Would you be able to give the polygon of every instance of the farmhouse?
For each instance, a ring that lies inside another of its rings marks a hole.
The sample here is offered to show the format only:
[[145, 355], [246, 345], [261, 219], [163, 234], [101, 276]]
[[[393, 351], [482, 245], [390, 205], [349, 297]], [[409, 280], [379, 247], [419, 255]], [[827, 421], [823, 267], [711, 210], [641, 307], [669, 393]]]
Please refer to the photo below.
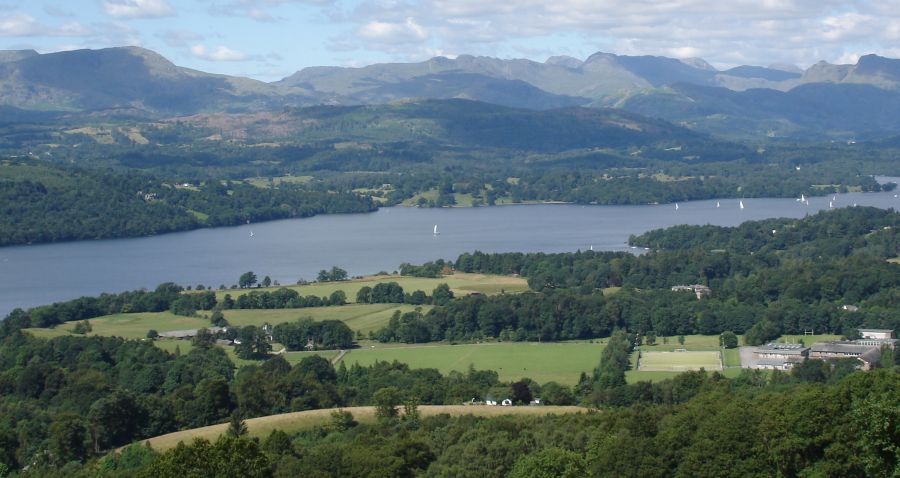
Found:
[[671, 291], [690, 291], [694, 292], [697, 298], [700, 299], [711, 294], [711, 289], [707, 286], [700, 284], [695, 284], [691, 285], [678, 285], [671, 287]]
[[[199, 329], [185, 329], [183, 330], [179, 330], [160, 332], [159, 331], [158, 338], [167, 339], [186, 339], [195, 337], [197, 334]], [[215, 334], [222, 331], [227, 331], [227, 328], [214, 326], [206, 328], [210, 333]]]
[[776, 343], [771, 343], [756, 348], [753, 352], [757, 360], [755, 368], [762, 369], [770, 369], [789, 370], [796, 364], [804, 361], [807, 357], [810, 349], [800, 344]]

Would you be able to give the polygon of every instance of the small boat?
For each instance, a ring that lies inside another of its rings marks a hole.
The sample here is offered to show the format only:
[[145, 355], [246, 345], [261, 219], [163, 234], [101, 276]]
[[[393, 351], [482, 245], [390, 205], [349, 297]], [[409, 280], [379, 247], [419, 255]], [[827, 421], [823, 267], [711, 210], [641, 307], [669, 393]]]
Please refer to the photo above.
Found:
[[675, 209], [676, 211], [680, 208], [679, 207], [678, 203], [675, 203]]
[[832, 199], [832, 201], [836, 201], [836, 195], [834, 195]]
[[805, 195], [803, 194], [801, 194], [800, 202], [803, 203], [805, 203], [806, 202]]
[[744, 205], [744, 204], [741, 199], [741, 201], [739, 203], [739, 208], [743, 210], [745, 206]]
[[441, 233], [438, 230], [438, 226], [436, 225], [434, 225], [433, 230], [433, 235], [438, 235]]
[[717, 201], [716, 206], [716, 208], [719, 208], [720, 207], [720, 203], [721, 202]]
[[254, 232], [251, 230], [249, 233], [249, 237], [253, 237], [254, 236]]
[[589, 250], [592, 251], [593, 251], [593, 245], [590, 245]]
[[833, 205], [833, 201], [829, 201], [829, 208], [833, 208], [834, 207]]

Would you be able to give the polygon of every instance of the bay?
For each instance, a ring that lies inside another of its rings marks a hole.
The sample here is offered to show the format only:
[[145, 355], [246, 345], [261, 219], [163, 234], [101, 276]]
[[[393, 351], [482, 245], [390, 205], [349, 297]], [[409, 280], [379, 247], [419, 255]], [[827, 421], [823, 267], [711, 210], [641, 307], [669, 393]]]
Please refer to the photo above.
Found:
[[[800, 217], [833, 207], [866, 206], [895, 209], [900, 203], [894, 193], [852, 193], [810, 198], [808, 205], [791, 198], [744, 198], [744, 209], [740, 209], [738, 199], [707, 200], [661, 205], [621, 206], [585, 206], [565, 204], [520, 205], [474, 208], [426, 209], [394, 207], [367, 214], [328, 215], [129, 239], [90, 241], [0, 248], [0, 318], [16, 307], [25, 308], [88, 295], [153, 287], [168, 280], [184, 285], [231, 286], [243, 272], [253, 271], [261, 278], [267, 275], [283, 284], [293, 284], [299, 279], [314, 280], [319, 270], [339, 266], [354, 276], [396, 270], [402, 262], [420, 263], [441, 258], [454, 260], [462, 252], [559, 252], [581, 250], [630, 250], [626, 243], [629, 235], [679, 224], [709, 224], [732, 226], [746, 221], [777, 217]], [[440, 234], [432, 234], [436, 224]]]

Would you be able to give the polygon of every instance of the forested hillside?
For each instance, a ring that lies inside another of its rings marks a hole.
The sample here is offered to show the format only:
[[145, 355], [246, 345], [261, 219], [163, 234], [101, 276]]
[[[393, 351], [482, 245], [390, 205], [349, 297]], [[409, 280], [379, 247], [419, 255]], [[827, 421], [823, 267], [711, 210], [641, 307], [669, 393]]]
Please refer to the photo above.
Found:
[[339, 194], [293, 189], [263, 189], [239, 182], [223, 181], [207, 181], [197, 185], [166, 182], [150, 174], [136, 172], [87, 169], [30, 160], [15, 159], [0, 162], [0, 246], [83, 239], [94, 239], [141, 236], [206, 227], [234, 225], [267, 220], [310, 216], [323, 213], [367, 212], [376, 209], [371, 199], [348, 193]]

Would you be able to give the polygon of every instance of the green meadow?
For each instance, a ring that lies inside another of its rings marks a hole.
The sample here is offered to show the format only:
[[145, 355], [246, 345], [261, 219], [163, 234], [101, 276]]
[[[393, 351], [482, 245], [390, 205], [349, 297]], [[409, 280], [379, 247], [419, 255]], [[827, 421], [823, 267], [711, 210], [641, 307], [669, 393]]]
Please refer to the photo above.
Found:
[[603, 345], [598, 343], [580, 342], [543, 343], [502, 342], [494, 343], [449, 345], [445, 344], [401, 345], [374, 343], [352, 350], [342, 359], [348, 366], [355, 363], [366, 366], [378, 361], [397, 361], [409, 364], [413, 368], [434, 368], [445, 374], [453, 371], [466, 372], [471, 365], [480, 370], [495, 370], [502, 381], [512, 381], [527, 377], [541, 383], [553, 381], [568, 385], [576, 384], [582, 372], [590, 373], [599, 361]]
[[[365, 334], [386, 324], [395, 311], [408, 312], [420, 307], [424, 314], [432, 307], [394, 304], [352, 304], [343, 306], [316, 307], [296, 309], [260, 309], [227, 310], [224, 314], [229, 323], [236, 326], [256, 325], [260, 326], [266, 323], [273, 325], [285, 322], [290, 322], [307, 317], [316, 320], [342, 320], [354, 331], [359, 330]], [[117, 336], [130, 339], [141, 339], [146, 337], [148, 331], [152, 329], [159, 332], [210, 327], [210, 321], [204, 317], [188, 317], [176, 315], [169, 312], [116, 314], [88, 320], [93, 330], [86, 335], [109, 336]], [[71, 334], [76, 323], [64, 323], [52, 329], [24, 329], [38, 337], [49, 338]]]
[[283, 287], [295, 290], [301, 295], [328, 296], [339, 289], [346, 294], [348, 301], [354, 302], [358, 291], [364, 286], [374, 287], [377, 283], [396, 282], [407, 292], [421, 290], [430, 295], [439, 284], [446, 283], [456, 295], [465, 295], [476, 292], [488, 295], [504, 292], [511, 293], [522, 292], [528, 290], [527, 280], [519, 277], [455, 272], [457, 273], [438, 278], [424, 278], [394, 275], [386, 275], [368, 276], [358, 279], [342, 281], [315, 283], [304, 285], [284, 285], [267, 288], [233, 289], [215, 291], [217, 300], [223, 298], [226, 293], [234, 298], [252, 291], [267, 290], [271, 291]]

